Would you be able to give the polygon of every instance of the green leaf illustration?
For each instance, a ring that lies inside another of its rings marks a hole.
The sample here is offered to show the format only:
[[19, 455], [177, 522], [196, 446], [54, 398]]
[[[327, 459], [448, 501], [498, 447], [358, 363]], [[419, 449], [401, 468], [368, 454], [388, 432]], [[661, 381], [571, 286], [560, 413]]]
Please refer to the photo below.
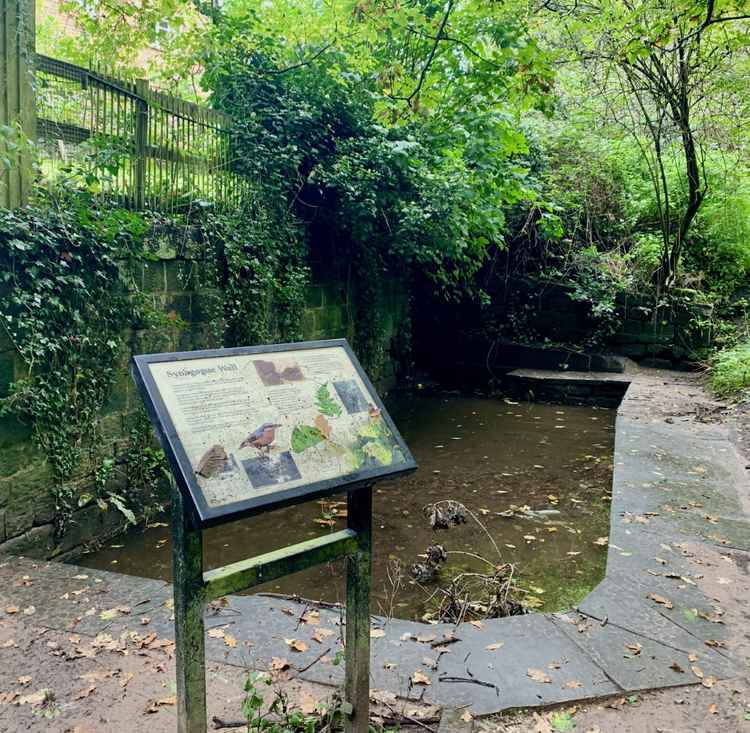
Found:
[[297, 425], [293, 430], [291, 438], [291, 447], [293, 452], [300, 453], [324, 440], [323, 434], [316, 427], [305, 425]]
[[335, 417], [340, 415], [343, 409], [333, 400], [326, 384], [323, 384], [318, 390], [316, 394], [316, 405], [322, 414], [329, 417]]

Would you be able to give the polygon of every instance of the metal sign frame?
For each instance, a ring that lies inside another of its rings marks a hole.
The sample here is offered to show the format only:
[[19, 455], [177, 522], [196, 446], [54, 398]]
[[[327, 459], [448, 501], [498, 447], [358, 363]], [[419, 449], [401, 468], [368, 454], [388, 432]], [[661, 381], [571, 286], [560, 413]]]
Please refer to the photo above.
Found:
[[[132, 372], [173, 472], [172, 497], [173, 572], [178, 733], [207, 733], [204, 608], [211, 601], [338, 558], [346, 558], [345, 701], [352, 707], [344, 719], [347, 733], [367, 733], [369, 725], [370, 625], [370, 602], [372, 551], [372, 486], [375, 479], [406, 474], [416, 469], [416, 464], [370, 381], [344, 339], [279, 345], [134, 356]], [[262, 497], [265, 501], [240, 501], [215, 510], [207, 505], [195, 479], [194, 473], [148, 367], [149, 363], [324, 348], [330, 346], [343, 347], [363, 382], [373, 397], [405, 460], [397, 465], [356, 472], [340, 478], [316, 482]], [[203, 571], [203, 528], [340, 492], [345, 490], [347, 494], [347, 528], [336, 532], [209, 571]]]

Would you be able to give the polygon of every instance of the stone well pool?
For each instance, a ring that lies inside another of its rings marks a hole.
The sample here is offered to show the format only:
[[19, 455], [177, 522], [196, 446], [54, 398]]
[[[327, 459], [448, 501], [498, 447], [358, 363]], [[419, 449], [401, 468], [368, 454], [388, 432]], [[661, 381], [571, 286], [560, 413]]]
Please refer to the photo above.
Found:
[[[531, 604], [548, 611], [572, 606], [603, 578], [606, 559], [604, 537], [608, 535], [615, 411], [609, 409], [547, 405], [453, 395], [409, 395], [388, 400], [388, 408], [420, 466], [417, 472], [401, 480], [375, 486], [373, 612], [405, 618], [420, 618], [430, 607], [427, 594], [460, 570], [482, 569], [483, 563], [460, 552], [470, 552], [496, 562], [516, 563], [519, 585], [527, 591]], [[208, 530], [204, 538], [207, 569], [219, 566], [345, 527], [343, 497], [333, 497]], [[167, 580], [171, 577], [171, 551], [168, 519], [162, 518], [146, 529], [136, 529], [108, 545], [77, 560], [78, 565]], [[344, 598], [343, 565], [335, 562], [261, 586], [254, 592], [272, 592], [334, 602]], [[449, 498], [463, 503], [485, 526], [501, 553], [500, 559], [489, 538], [473, 520], [448, 530], [432, 531], [423, 510], [426, 504]], [[429, 545], [438, 541], [450, 554], [436, 581], [420, 585], [409, 578], [408, 568]], [[392, 579], [396, 562], [401, 564], [405, 581], [394, 595]], [[531, 510], [531, 517], [501, 516], [514, 506]]]

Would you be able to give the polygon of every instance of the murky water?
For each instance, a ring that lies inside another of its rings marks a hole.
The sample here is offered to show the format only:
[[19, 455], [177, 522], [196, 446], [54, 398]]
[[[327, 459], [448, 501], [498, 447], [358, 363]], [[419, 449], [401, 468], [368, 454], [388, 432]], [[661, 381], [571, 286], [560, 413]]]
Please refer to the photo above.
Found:
[[[482, 569], [483, 563], [462, 553], [469, 552], [495, 562], [516, 563], [520, 584], [546, 611], [575, 605], [604, 575], [606, 547], [596, 541], [608, 534], [615, 412], [607, 409], [516, 403], [500, 400], [448, 395], [401, 397], [389, 401], [389, 410], [420, 466], [416, 473], [402, 480], [380, 483], [375, 487], [373, 611], [418, 619], [430, 607], [425, 594], [463, 569]], [[204, 540], [206, 567], [216, 567], [345, 527], [344, 505], [333, 499], [289, 508], [206, 531]], [[169, 529], [163, 525], [135, 531], [77, 562], [85, 566], [156, 578], [171, 578], [171, 553]], [[257, 591], [290, 594], [326, 601], [342, 601], [344, 594], [343, 567], [341, 562], [315, 568], [260, 587]], [[477, 518], [447, 530], [432, 531], [423, 510], [426, 504], [445, 499], [461, 501]], [[440, 542], [450, 554], [436, 581], [420, 586], [409, 579], [409, 569], [429, 544]], [[404, 585], [394, 598], [392, 579], [396, 562], [403, 567]], [[530, 509], [532, 517], [500, 516], [514, 506]]]

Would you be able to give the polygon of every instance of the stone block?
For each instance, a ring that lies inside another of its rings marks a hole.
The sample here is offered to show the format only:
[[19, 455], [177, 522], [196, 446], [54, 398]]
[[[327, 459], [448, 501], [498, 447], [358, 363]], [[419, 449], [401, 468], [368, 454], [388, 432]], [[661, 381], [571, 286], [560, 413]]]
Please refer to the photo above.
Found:
[[168, 292], [183, 292], [193, 290], [197, 285], [197, 268], [196, 263], [190, 261], [180, 260], [172, 260], [164, 263], [166, 282], [166, 288]]
[[627, 356], [636, 359], [644, 356], [646, 352], [645, 345], [642, 343], [623, 343], [619, 348], [619, 350], [623, 356]]
[[164, 263], [160, 261], [154, 262], [144, 262], [142, 265], [142, 287], [144, 291], [151, 292], [166, 292], [166, 281], [164, 269]]
[[42, 526], [34, 527], [19, 535], [10, 537], [0, 545], [0, 553], [5, 553], [42, 559], [50, 557], [54, 549], [54, 532], [52, 524], [47, 524]]

